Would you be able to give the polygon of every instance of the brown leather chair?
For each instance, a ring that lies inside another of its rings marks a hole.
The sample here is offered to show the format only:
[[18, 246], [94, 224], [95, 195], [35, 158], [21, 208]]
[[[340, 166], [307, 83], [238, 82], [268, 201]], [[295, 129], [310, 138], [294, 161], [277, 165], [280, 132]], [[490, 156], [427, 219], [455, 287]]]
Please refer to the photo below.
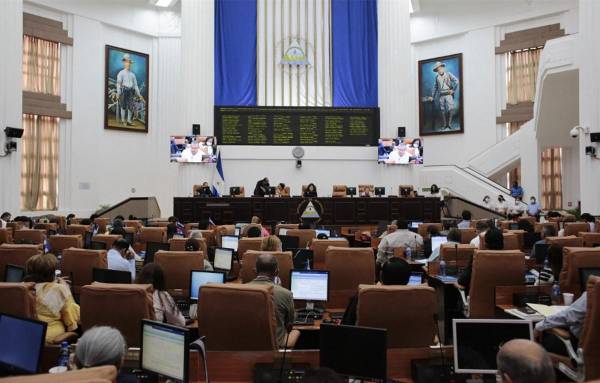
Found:
[[[169, 240], [169, 251], [185, 251], [185, 243], [191, 238], [173, 238]], [[197, 242], [200, 250], [204, 254], [208, 254], [207, 250], [207, 246], [206, 242], [204, 238], [199, 239], [197, 238], [192, 238], [193, 241]]]
[[[208, 349], [215, 351], [273, 351], [278, 349], [276, 334], [276, 314], [272, 294], [273, 287], [268, 285], [228, 284], [222, 285], [208, 284], [202, 287], [202, 294], [198, 304], [198, 327], [199, 333], [207, 337], [206, 344]], [[239, 322], [242, 317], [244, 322]]]
[[477, 236], [477, 232], [475, 228], [462, 228], [464, 229], [459, 229], [461, 233], [461, 243], [464, 244], [468, 244]]
[[33, 228], [39, 230], [44, 230], [45, 233], [48, 234], [52, 232], [56, 233], [58, 229], [58, 224], [56, 223], [49, 222], [45, 223], [41, 223], [39, 222], [35, 224]]
[[477, 250], [473, 258], [472, 272], [470, 285], [469, 306], [469, 318], [493, 318], [495, 315], [495, 290], [496, 286], [502, 286], [525, 285], [525, 279], [524, 275], [525, 269], [525, 260], [524, 253], [517, 251], [504, 250], [500, 251]]
[[117, 373], [116, 367], [112, 366], [101, 366], [99, 367], [95, 367], [69, 371], [57, 374], [43, 374], [23, 376], [19, 376], [1, 379], [0, 382], [7, 383], [37, 383], [41, 382], [48, 383], [116, 383]]
[[0, 247], [0, 281], [4, 281], [6, 265], [10, 264], [22, 267], [24, 267], [27, 260], [37, 254], [41, 254], [42, 251], [38, 245], [28, 245], [6, 244], [2, 244]]
[[184, 225], [184, 235], [187, 237], [189, 237], [190, 232], [193, 230], [198, 230], [199, 228], [199, 224], [197, 223], [187, 223], [185, 224]]
[[93, 268], [97, 268], [104, 269], [108, 268], [107, 261], [107, 250], [92, 250], [76, 248], [70, 248], [64, 250], [62, 254], [61, 265], [60, 265], [63, 276], [70, 277], [74, 294], [79, 295], [83, 286], [92, 284]]
[[242, 283], [247, 283], [256, 278], [256, 274], [255, 267], [258, 256], [262, 254], [273, 254], [277, 259], [279, 270], [279, 276], [283, 287], [290, 288], [290, 271], [293, 269], [292, 252], [272, 252], [248, 250], [245, 254], [240, 271], [240, 276]]
[[0, 312], [3, 313], [19, 317], [34, 319], [36, 318], [36, 300], [35, 283], [0, 283]]
[[4, 243], [11, 243], [13, 242], [12, 235], [12, 231], [6, 228], [1, 228], [0, 231], [0, 245]]
[[588, 223], [586, 222], [569, 222], [564, 224], [564, 236], [579, 236], [580, 233], [584, 232], [588, 232], [590, 231], [590, 227]]
[[350, 247], [348, 240], [342, 237], [341, 238], [319, 239], [313, 239], [311, 245], [314, 254], [313, 257], [314, 264], [322, 265], [325, 261], [325, 255], [327, 248], [331, 246], [340, 247]]
[[538, 233], [542, 233], [545, 226], [551, 226], [555, 228], [556, 232], [560, 231], [559, 230], [559, 226], [558, 223], [554, 222], [546, 222], [544, 223], [535, 223], [534, 227], [534, 231]]
[[217, 246], [221, 246], [221, 236], [226, 235], [234, 235], [235, 233], [235, 225], [219, 225], [214, 229], [216, 244], [217, 242]]
[[286, 234], [288, 236], [294, 236], [299, 238], [299, 242], [298, 247], [301, 248], [306, 248], [316, 236], [316, 231], [311, 229], [289, 229]]
[[102, 234], [106, 233], [108, 224], [111, 222], [110, 218], [99, 217], [94, 220], [94, 223], [98, 225], [98, 233]]
[[499, 228], [503, 230], [509, 230], [510, 228], [510, 224], [514, 223], [514, 221], [510, 220], [503, 220], [499, 221]]
[[429, 236], [428, 231], [429, 227], [435, 227], [439, 230], [437, 231], [442, 231], [444, 226], [440, 223], [423, 223], [419, 225], [418, 230], [418, 234], [425, 239], [430, 237]]
[[245, 197], [245, 187], [243, 186], [239, 186], [239, 194], [231, 195], [231, 197]]
[[46, 238], [46, 231], [41, 229], [23, 229], [14, 231], [14, 243], [43, 244]]
[[329, 278], [330, 296], [328, 307], [337, 308], [345, 307], [352, 296], [356, 294], [359, 284], [375, 284], [375, 261], [373, 249], [369, 248], [354, 248], [334, 247], [330, 246], [326, 251], [325, 258], [325, 270], [329, 270], [330, 274]]
[[143, 227], [140, 229], [139, 242], [143, 244], [148, 242], [167, 243], [167, 231], [166, 227]]
[[83, 244], [82, 237], [78, 235], [54, 235], [48, 237], [49, 246], [52, 252], [57, 252], [61, 253], [65, 249], [73, 247], [74, 248], [82, 248]]
[[67, 225], [66, 234], [69, 235], [79, 235], [83, 238], [85, 238], [86, 234], [91, 231], [90, 227], [89, 225], [71, 224], [72, 225]]
[[157, 251], [155, 255], [154, 261], [163, 268], [165, 276], [165, 285], [168, 290], [182, 290], [176, 293], [185, 297], [189, 297], [190, 274], [192, 270], [204, 270], [204, 256], [202, 252]]
[[584, 247], [583, 238], [574, 236], [567, 236], [565, 237], [547, 237], [546, 239], [548, 243], [562, 247]]
[[92, 237], [92, 241], [105, 243], [106, 249], [111, 249], [111, 248], [115, 241], [122, 238], [122, 235], [110, 234], [98, 234]]
[[279, 235], [279, 229], [283, 228], [286, 229], [299, 229], [299, 224], [277, 224], [275, 228], [275, 235]]
[[414, 191], [414, 186], [412, 185], [399, 185], [398, 192], [398, 196], [404, 197], [402, 195], [402, 189], [408, 190], [410, 194], [411, 193]]
[[143, 226], [142, 222], [139, 220], [124, 220], [123, 223], [125, 227], [132, 227], [139, 231]]
[[[504, 250], [520, 250], [518, 238], [516, 234], [508, 233], [503, 233], [503, 238]], [[484, 234], [479, 234], [480, 240], [480, 244], [479, 249], [481, 250], [485, 250], [487, 249], [485, 241]]]
[[518, 218], [518, 222], [524, 221], [528, 221], [531, 225], [533, 227], [535, 227], [535, 225], [537, 222], [536, 218], [535, 217], [531, 217], [527, 216], [529, 217], [520, 217]]
[[153, 295], [153, 289], [151, 285], [125, 284], [114, 284], [95, 283], [82, 287], [80, 302], [82, 331], [86, 331], [94, 326], [111, 326], [117, 328], [123, 335], [129, 347], [140, 347], [141, 328], [140, 324], [142, 319], [154, 320]]
[[361, 326], [387, 329], [387, 348], [407, 348], [428, 347], [434, 343], [435, 330], [434, 315], [437, 311], [437, 302], [435, 290], [425, 285], [417, 286], [384, 286], [360, 285], [358, 291], [357, 321], [356, 325]]
[[346, 195], [347, 185], [333, 185], [332, 196], [333, 197], [346, 197]]
[[440, 248], [440, 254], [441, 258], [445, 260], [447, 266], [453, 267], [457, 267], [457, 263], [459, 268], [465, 268], [474, 254], [476, 247], [469, 244], [460, 244], [456, 245], [452, 244], [442, 244]]
[[[523, 251], [524, 251], [524, 244], [525, 230], [507, 230], [504, 234], [504, 250], [513, 250], [517, 249]], [[513, 235], [516, 239], [516, 246], [513, 238], [508, 238], [506, 237], [512, 237]]]
[[374, 185], [372, 184], [359, 184], [358, 187], [358, 195], [362, 197], [365, 196], [374, 196]]
[[582, 287], [580, 283], [579, 268], [586, 267], [593, 267], [600, 268], [600, 248], [574, 247], [563, 247], [563, 265], [559, 277], [561, 291], [564, 292], [573, 293], [577, 299], [582, 294]]
[[238, 254], [241, 260], [244, 258], [244, 254], [249, 250], [260, 251], [262, 243], [263, 237], [250, 238], [244, 237], [246, 238], [240, 238], [238, 242]]
[[583, 232], [579, 234], [581, 234], [581, 238], [583, 239], [584, 245], [586, 247], [595, 247], [600, 246], [600, 233], [594, 232]]

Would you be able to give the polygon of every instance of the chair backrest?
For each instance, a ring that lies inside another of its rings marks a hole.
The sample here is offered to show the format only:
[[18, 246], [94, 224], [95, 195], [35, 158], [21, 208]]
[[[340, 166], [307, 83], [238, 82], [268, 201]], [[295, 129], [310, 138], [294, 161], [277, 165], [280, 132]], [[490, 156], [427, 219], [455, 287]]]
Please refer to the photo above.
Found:
[[117, 377], [117, 370], [115, 366], [101, 366], [99, 367], [87, 368], [59, 373], [60, 374], [54, 373], [20, 376], [12, 377], [4, 379], [0, 379], [0, 382], [11, 383], [36, 383], [40, 382], [49, 383], [116, 383]]
[[518, 222], [524, 221], [528, 221], [531, 225], [533, 228], [537, 222], [535, 217], [531, 217], [527, 216], [529, 217], [520, 217], [518, 218]]
[[245, 253], [249, 250], [260, 251], [262, 243], [263, 237], [251, 238], [246, 237], [244, 238], [240, 238], [238, 242], [238, 254], [241, 259], [243, 259]]
[[[191, 238], [173, 238], [169, 240], [169, 251], [185, 251], [185, 243]], [[198, 239], [198, 238], [191, 239], [198, 244], [200, 250], [203, 254], [207, 254], [207, 247], [206, 240], [203, 238]]]
[[285, 186], [283, 191], [282, 192], [281, 190], [279, 195], [282, 197], [290, 197], [291, 193], [291, 191], [290, 186]]
[[473, 238], [474, 239], [477, 235], [477, 230], [474, 228], [468, 227], [470, 228], [465, 228], [459, 229], [461, 234], [461, 243], [464, 244], [469, 244]]
[[154, 262], [158, 264], [163, 268], [165, 276], [165, 285], [168, 290], [182, 290], [183, 296], [188, 297], [189, 293], [190, 274], [191, 270], [204, 270], [204, 256], [202, 252], [168, 251], [159, 251], [155, 253]]
[[332, 196], [333, 197], [345, 197], [346, 195], [347, 185], [333, 185]]
[[496, 286], [502, 286], [525, 285], [525, 261], [524, 252], [507, 250], [499, 251], [486, 251], [478, 250], [474, 253], [470, 289], [469, 302], [470, 318], [493, 318], [495, 314], [495, 290]]
[[289, 251], [285, 252], [272, 252], [248, 250], [245, 254], [240, 271], [240, 277], [243, 283], [247, 283], [256, 278], [256, 274], [255, 267], [258, 256], [262, 254], [272, 254], [277, 258], [279, 270], [279, 275], [283, 287], [290, 288], [290, 272], [293, 268], [293, 263], [292, 252]]
[[299, 224], [277, 224], [275, 228], [275, 235], [279, 235], [279, 230], [280, 228], [289, 229], [299, 229]]
[[587, 285], [587, 309], [580, 337], [579, 346], [583, 348], [584, 366], [585, 364], [586, 381], [594, 379], [600, 379], [600, 277], [596, 276], [590, 276]]
[[81, 235], [53, 235], [48, 238], [48, 240], [51, 251], [56, 252], [56, 251], [61, 252], [65, 249], [73, 247], [74, 248], [83, 248], [83, 241]]
[[418, 230], [418, 234], [422, 236], [424, 239], [429, 237], [428, 231], [429, 227], [433, 227], [437, 228], [438, 231], [442, 231], [443, 227], [442, 223], [423, 223], [419, 225]]
[[600, 233], [594, 232], [582, 232], [581, 235], [582, 240], [583, 238], [584, 246], [587, 247], [596, 247], [600, 245]]
[[196, 221], [196, 223], [188, 223], [184, 224], [184, 234], [187, 238], [189, 235], [190, 231], [199, 229], [199, 225]]
[[242, 229], [240, 233], [241, 235], [241, 237], [247, 237], [248, 230], [253, 227], [255, 227], [261, 230], [261, 234], [263, 227], [261, 226], [263, 225], [250, 223], [250, 224], [245, 225]]
[[141, 319], [154, 319], [153, 296], [153, 290], [152, 285], [126, 284], [114, 284], [94, 283], [82, 287], [80, 300], [81, 320], [82, 329], [84, 332], [94, 326], [111, 326], [117, 328], [123, 335], [129, 347], [140, 347], [141, 325]]
[[521, 250], [521, 247], [519, 243], [519, 238], [517, 234], [513, 233], [503, 233], [503, 238], [504, 250]]
[[346, 238], [340, 237], [341, 238], [329, 239], [313, 239], [311, 246], [313, 250], [313, 260], [315, 264], [322, 265], [325, 261], [325, 255], [327, 248], [331, 246], [340, 247], [350, 247], [348, 240]]
[[385, 286], [359, 285], [357, 316], [357, 325], [361, 326], [387, 329], [387, 348], [406, 348], [427, 347], [433, 344], [435, 331], [434, 315], [437, 311], [437, 302], [435, 290], [425, 285], [415, 286]]
[[6, 283], [2, 282], [0, 285], [0, 313], [2, 313], [30, 319], [36, 319], [36, 308], [35, 283]]
[[106, 233], [108, 224], [110, 223], [110, 218], [100, 217], [99, 218], [95, 218], [94, 223], [98, 225], [98, 233]]
[[231, 197], [245, 197], [245, 187], [243, 186], [236, 186], [239, 187], [239, 194], [231, 195]]
[[564, 235], [567, 236], [579, 236], [579, 233], [584, 232], [588, 232], [590, 231], [590, 227], [588, 223], [586, 222], [568, 222], [564, 224]]
[[559, 277], [561, 291], [572, 293], [577, 297], [581, 295], [582, 287], [580, 283], [579, 268], [586, 267], [591, 267], [600, 268], [600, 248], [574, 247], [563, 247], [563, 262], [561, 271]]
[[116, 240], [121, 239], [123, 235], [119, 235], [113, 234], [115, 235], [105, 234], [98, 234], [92, 237], [92, 241], [105, 243], [106, 245], [106, 249], [110, 249]]
[[6, 265], [11, 264], [18, 266], [24, 267], [27, 260], [33, 256], [42, 252], [39, 246], [35, 245], [2, 244], [0, 247], [0, 281], [3, 281], [5, 276], [5, 271]]
[[12, 231], [7, 228], [1, 228], [0, 231], [0, 245], [4, 243], [9, 243], [13, 242], [12, 235]]
[[299, 248], [304, 248], [311, 243], [311, 242], [316, 236], [316, 231], [311, 229], [289, 229], [286, 234], [288, 236], [294, 236], [299, 238], [299, 245], [298, 243]]
[[325, 269], [330, 271], [329, 281], [330, 291], [329, 307], [345, 307], [351, 297], [355, 295], [360, 284], [375, 284], [375, 261], [373, 249], [369, 248], [356, 248], [334, 247], [331, 246], [327, 248], [325, 256]]
[[92, 250], [76, 248], [68, 248], [63, 251], [60, 267], [63, 275], [71, 278], [71, 282], [73, 287], [74, 292], [77, 296], [81, 291], [81, 287], [92, 283], [93, 279], [93, 268], [105, 269], [108, 267], [107, 262], [107, 250]]
[[66, 232], [67, 235], [79, 235], [83, 238], [85, 238], [87, 232], [90, 232], [91, 230], [89, 225], [71, 224], [72, 225], [67, 225]]
[[43, 244], [46, 237], [46, 231], [41, 229], [22, 229], [14, 231], [14, 242], [19, 243]]
[[537, 223], [537, 221], [534, 226], [534, 231], [538, 233], [542, 233], [545, 226], [551, 226], [555, 228], [556, 232], [560, 231], [559, 230], [559, 226], [558, 223], [554, 222]]
[[452, 244], [442, 244], [440, 248], [440, 256], [446, 261], [447, 266], [463, 268], [467, 267], [468, 263], [473, 256], [476, 249], [476, 247], [469, 244], [460, 244], [456, 245]]
[[221, 237], [224, 235], [234, 235], [235, 233], [235, 225], [220, 225], [216, 227], [214, 231], [215, 235], [215, 239], [217, 246], [221, 246]]
[[374, 185], [372, 184], [359, 184], [358, 187], [358, 192], [359, 196], [364, 196], [362, 195], [368, 194], [369, 196], [373, 196], [374, 194]]
[[277, 349], [276, 332], [276, 317], [273, 299], [273, 286], [267, 285], [232, 284], [208, 284], [202, 287], [202, 294], [198, 303], [198, 327], [199, 333], [207, 337], [207, 348], [213, 351], [242, 351], [250, 350], [255, 351], [262, 350], [271, 351]]
[[135, 229], [139, 231], [143, 226], [143, 223], [139, 220], [124, 220], [123, 223], [125, 227], [132, 227], [137, 228]]
[[152, 242], [163, 243], [167, 243], [167, 227], [142, 227], [140, 230], [139, 242], [143, 243]]
[[547, 237], [546, 239], [548, 243], [562, 247], [582, 247], [584, 246], [583, 242], [583, 238], [574, 236], [567, 236], [563, 237]]

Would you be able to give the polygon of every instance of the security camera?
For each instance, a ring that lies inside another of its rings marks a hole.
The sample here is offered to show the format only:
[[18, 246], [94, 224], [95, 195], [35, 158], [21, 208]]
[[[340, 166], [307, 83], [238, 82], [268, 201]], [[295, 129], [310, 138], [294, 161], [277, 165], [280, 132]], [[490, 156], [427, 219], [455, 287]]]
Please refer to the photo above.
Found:
[[576, 126], [570, 130], [570, 135], [572, 138], [576, 138], [579, 137], [579, 126]]
[[7, 138], [21, 138], [23, 134], [24, 130], [19, 128], [7, 127], [6, 127], [4, 131]]

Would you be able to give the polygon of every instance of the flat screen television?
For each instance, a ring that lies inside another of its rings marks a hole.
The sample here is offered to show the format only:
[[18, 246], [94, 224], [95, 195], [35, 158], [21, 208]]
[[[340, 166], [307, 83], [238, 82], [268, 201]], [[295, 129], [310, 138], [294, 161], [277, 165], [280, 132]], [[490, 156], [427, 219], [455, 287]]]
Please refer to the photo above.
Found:
[[170, 136], [170, 162], [189, 163], [215, 163], [217, 155], [217, 144], [216, 137], [210, 136]]
[[423, 164], [423, 138], [380, 138], [378, 142], [378, 163], [394, 165], [418, 165]]

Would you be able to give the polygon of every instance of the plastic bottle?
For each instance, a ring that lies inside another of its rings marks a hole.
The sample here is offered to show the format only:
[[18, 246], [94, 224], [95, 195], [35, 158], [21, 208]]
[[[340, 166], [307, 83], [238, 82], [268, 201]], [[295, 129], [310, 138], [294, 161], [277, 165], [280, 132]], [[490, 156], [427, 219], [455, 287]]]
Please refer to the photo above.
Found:
[[560, 303], [560, 299], [561, 293], [559, 283], [556, 281], [555, 281], [552, 287], [552, 292], [551, 296], [553, 304], [558, 304]]
[[307, 257], [306, 261], [306, 265], [305, 269], [307, 270], [311, 270], [310, 267], [310, 261]]
[[57, 366], [62, 367], [68, 367], [70, 354], [69, 351], [69, 344], [66, 340], [61, 343], [61, 347], [57, 364]]
[[412, 260], [412, 250], [410, 246], [408, 246], [405, 251], [406, 260], [409, 262], [413, 261]]
[[443, 258], [440, 260], [439, 267], [439, 274], [444, 277], [446, 276], [446, 263], [444, 259]]
[[543, 263], [543, 268], [546, 269], [550, 269], [550, 265], [549, 262], [548, 257], [545, 257], [545, 259]]
[[48, 242], [47, 239], [44, 239], [43, 247], [44, 249], [44, 253], [49, 253], [50, 251], [51, 250]]
[[56, 271], [55, 269], [55, 280], [57, 281], [62, 277], [62, 273], [61, 270], [57, 269]]

